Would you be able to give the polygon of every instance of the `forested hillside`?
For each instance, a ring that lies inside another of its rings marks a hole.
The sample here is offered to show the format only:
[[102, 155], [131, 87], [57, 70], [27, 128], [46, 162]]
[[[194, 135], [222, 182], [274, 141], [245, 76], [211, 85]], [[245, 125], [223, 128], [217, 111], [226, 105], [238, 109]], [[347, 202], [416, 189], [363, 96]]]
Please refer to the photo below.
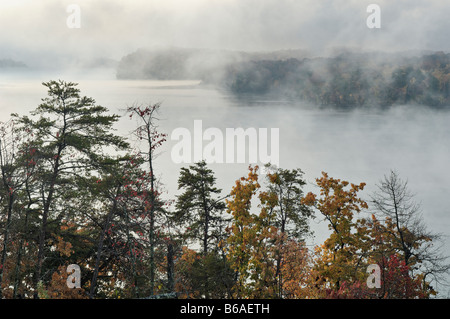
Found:
[[299, 99], [323, 106], [332, 106], [346, 109], [364, 106], [379, 106], [386, 107], [398, 104], [416, 104], [442, 108], [450, 106], [450, 55], [440, 52], [416, 57], [394, 58], [386, 55], [354, 54], [344, 54], [331, 58], [305, 59], [301, 61], [295, 59], [271, 61], [252, 61], [229, 67], [225, 79], [225, 85], [237, 95], [250, 93], [259, 94], [273, 94], [293, 99]]
[[[407, 184], [396, 172], [388, 172], [369, 201], [363, 201], [361, 194], [367, 185], [360, 181], [348, 182], [324, 173], [316, 178], [316, 193], [304, 193], [305, 182], [302, 169], [273, 168], [263, 176], [257, 166], [251, 166], [227, 189], [218, 189], [214, 171], [203, 161], [180, 169], [178, 183], [179, 195], [174, 198], [164, 199], [156, 176], [159, 172], [154, 160], [155, 153], [166, 141], [166, 134], [159, 131], [157, 123], [159, 104], [129, 107], [126, 115], [134, 125], [133, 135], [119, 136], [113, 126], [120, 118], [105, 107], [97, 105], [93, 98], [83, 96], [75, 83], [60, 81], [44, 82], [49, 94], [30, 115], [13, 114], [0, 128], [0, 288], [0, 298], [146, 298], [160, 296], [180, 298], [431, 298], [436, 292], [430, 283], [448, 272], [449, 267], [438, 245], [440, 236], [427, 230], [415, 197], [409, 192]], [[311, 235], [310, 222], [318, 218], [328, 224], [329, 238], [314, 247], [305, 245]], [[80, 268], [80, 285], [73, 287], [68, 271], [70, 264]], [[367, 272], [369, 266], [379, 270], [378, 277]], [[429, 70], [437, 68], [435, 60], [430, 60]], [[139, 149], [130, 146], [140, 140]]]
[[241, 51], [213, 50], [199, 49], [172, 48], [162, 48], [158, 49], [140, 49], [123, 57], [119, 63], [116, 74], [118, 79], [152, 79], [161, 80], [200, 79], [209, 84], [218, 84], [222, 82], [227, 67], [246, 61], [263, 60], [281, 60], [291, 58], [303, 59], [308, 54], [300, 50], [283, 50], [271, 52], [254, 52], [250, 53]]
[[123, 58], [118, 65], [117, 77], [123, 79], [200, 79], [205, 84], [212, 84], [219, 88], [228, 90], [236, 96], [251, 95], [270, 95], [298, 101], [305, 101], [318, 106], [328, 106], [346, 109], [358, 107], [388, 107], [400, 104], [416, 104], [446, 109], [450, 104], [450, 54], [441, 52], [392, 54], [382, 53], [343, 53], [332, 57], [320, 58], [306, 57], [306, 53], [293, 50], [263, 53], [254, 53], [179, 49], [158, 51], [139, 50]]

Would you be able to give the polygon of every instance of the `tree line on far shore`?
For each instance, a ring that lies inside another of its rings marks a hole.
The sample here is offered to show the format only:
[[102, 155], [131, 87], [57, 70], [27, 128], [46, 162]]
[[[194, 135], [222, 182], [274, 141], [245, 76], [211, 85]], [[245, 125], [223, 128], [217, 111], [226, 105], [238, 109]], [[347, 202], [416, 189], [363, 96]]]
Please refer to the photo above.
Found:
[[190, 49], [176, 49], [155, 51], [141, 49], [122, 58], [117, 67], [117, 77], [121, 79], [146, 79], [169, 80], [191, 79], [200, 80], [207, 85], [214, 85], [218, 88], [227, 90], [237, 97], [244, 97], [250, 95], [268, 95], [290, 100], [308, 102], [315, 106], [351, 109], [364, 107], [387, 108], [397, 105], [420, 105], [435, 108], [448, 108], [450, 104], [450, 53], [438, 52], [426, 52], [393, 54], [377, 52], [368, 53], [346, 52], [327, 57], [309, 57], [305, 52], [297, 50], [289, 50], [263, 53], [221, 52]]

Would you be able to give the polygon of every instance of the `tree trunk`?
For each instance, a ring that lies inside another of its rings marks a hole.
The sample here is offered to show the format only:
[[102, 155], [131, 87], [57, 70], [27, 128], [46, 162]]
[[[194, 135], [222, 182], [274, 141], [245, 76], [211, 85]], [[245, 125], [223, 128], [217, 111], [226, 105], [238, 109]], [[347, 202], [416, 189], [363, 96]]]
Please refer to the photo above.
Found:
[[[98, 274], [101, 260], [102, 256], [101, 257], [104, 243], [105, 235], [110, 224], [113, 216], [117, 208], [117, 195], [114, 199], [113, 204], [105, 220], [105, 222], [100, 235], [98, 243], [96, 261], [93, 273], [90, 290], [89, 298], [93, 300], [96, 289]], [[118, 195], [119, 190], [121, 186], [119, 186], [116, 194]]]
[[58, 176], [59, 172], [59, 158], [61, 154], [62, 150], [62, 145], [59, 146], [57, 157], [54, 169], [51, 180], [49, 192], [47, 197], [44, 201], [44, 206], [43, 210], [41, 227], [39, 237], [39, 244], [36, 269], [35, 274], [34, 282], [34, 286], [36, 290], [34, 296], [35, 300], [38, 298], [37, 289], [37, 285], [41, 278], [42, 269], [44, 257], [45, 242], [47, 229], [47, 222], [51, 204], [52, 202], [55, 189], [56, 180]]
[[9, 238], [9, 231], [11, 220], [12, 210], [14, 199], [14, 193], [10, 192], [8, 199], [7, 218], [3, 238], [3, 243], [1, 259], [0, 264], [0, 300], [2, 297], [2, 287], [3, 279], [5, 271], [5, 265], [7, 253], [7, 246]]
[[168, 245], [167, 262], [167, 277], [168, 283], [167, 288], [169, 293], [173, 292], [174, 288], [174, 265], [173, 254], [174, 256], [173, 250], [173, 246], [170, 242]]

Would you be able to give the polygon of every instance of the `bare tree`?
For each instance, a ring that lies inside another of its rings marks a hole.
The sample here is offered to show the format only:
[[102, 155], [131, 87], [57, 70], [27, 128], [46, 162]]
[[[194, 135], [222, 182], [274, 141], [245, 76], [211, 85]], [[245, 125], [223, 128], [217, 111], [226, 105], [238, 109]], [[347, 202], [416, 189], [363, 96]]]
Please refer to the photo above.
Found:
[[139, 155], [146, 159], [148, 166], [148, 172], [150, 175], [150, 195], [148, 208], [149, 212], [150, 226], [149, 231], [150, 261], [150, 292], [153, 296], [155, 289], [155, 277], [156, 269], [155, 258], [156, 236], [155, 225], [156, 213], [160, 211], [163, 204], [159, 199], [158, 196], [157, 182], [154, 167], [154, 162], [156, 155], [156, 149], [164, 143], [167, 135], [158, 131], [158, 127], [156, 123], [160, 119], [157, 117], [160, 107], [160, 103], [146, 106], [136, 106], [128, 107], [127, 110], [131, 119], [133, 116], [137, 117], [138, 125], [136, 129], [133, 132], [135, 136], [146, 143]]
[[430, 276], [438, 283], [443, 283], [444, 275], [450, 271], [450, 264], [446, 263], [448, 257], [441, 254], [442, 235], [434, 233], [428, 230], [423, 220], [421, 207], [414, 199], [414, 194], [409, 191], [407, 181], [403, 181], [395, 171], [391, 171], [377, 186], [378, 190], [371, 196], [371, 202], [373, 206], [375, 215], [381, 220], [389, 220], [393, 224], [393, 228], [384, 228], [384, 231], [389, 232], [388, 236], [393, 239], [393, 249], [402, 255], [406, 265], [410, 266], [412, 271], [416, 271], [422, 273], [424, 282]]

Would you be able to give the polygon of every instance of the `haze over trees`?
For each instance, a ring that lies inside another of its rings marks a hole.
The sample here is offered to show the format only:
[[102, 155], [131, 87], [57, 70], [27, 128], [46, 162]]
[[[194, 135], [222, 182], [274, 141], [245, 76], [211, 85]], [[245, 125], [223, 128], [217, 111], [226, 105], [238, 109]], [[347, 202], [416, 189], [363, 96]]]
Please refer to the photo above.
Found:
[[13, 68], [25, 68], [27, 67], [26, 64], [20, 61], [16, 61], [12, 59], [0, 59], [0, 69]]
[[358, 53], [346, 52], [327, 57], [312, 57], [299, 50], [292, 50], [256, 53], [187, 49], [147, 50], [141, 49], [122, 58], [118, 65], [117, 74], [118, 79], [191, 79], [200, 80], [207, 85], [214, 85], [219, 88], [224, 89], [239, 97], [249, 95], [268, 95], [296, 101], [305, 101], [317, 106], [350, 109], [360, 107], [389, 107], [406, 104], [414, 104], [439, 108], [447, 108], [450, 104], [450, 54], [442, 52], [409, 52], [394, 54], [376, 52], [370, 53]]
[[[364, 182], [353, 183], [324, 174], [316, 179], [317, 193], [304, 193], [305, 182], [302, 169], [274, 168], [262, 175], [258, 166], [251, 166], [227, 189], [218, 189], [214, 171], [203, 161], [179, 170], [179, 196], [164, 200], [154, 160], [158, 149], [165, 141], [165, 133], [158, 130], [158, 115], [160, 104], [129, 107], [125, 116], [135, 120], [134, 134], [126, 138], [114, 132], [114, 125], [121, 117], [98, 105], [93, 98], [82, 96], [75, 82], [51, 81], [42, 84], [48, 89], [48, 95], [30, 116], [15, 114], [0, 127], [0, 292], [2, 298], [145, 298], [161, 296], [175, 298], [431, 298], [437, 294], [433, 283], [440, 282], [449, 271], [449, 264], [439, 248], [440, 235], [427, 230], [417, 205], [405, 182], [394, 171], [382, 179], [370, 201], [365, 201], [361, 195], [366, 186]], [[312, 234], [309, 223], [314, 219], [324, 220], [329, 226], [329, 238], [315, 247], [306, 246], [306, 241]], [[81, 271], [81, 287], [72, 289], [67, 286], [67, 266], [77, 264]], [[381, 288], [369, 288], [366, 282], [368, 265], [379, 265]]]

